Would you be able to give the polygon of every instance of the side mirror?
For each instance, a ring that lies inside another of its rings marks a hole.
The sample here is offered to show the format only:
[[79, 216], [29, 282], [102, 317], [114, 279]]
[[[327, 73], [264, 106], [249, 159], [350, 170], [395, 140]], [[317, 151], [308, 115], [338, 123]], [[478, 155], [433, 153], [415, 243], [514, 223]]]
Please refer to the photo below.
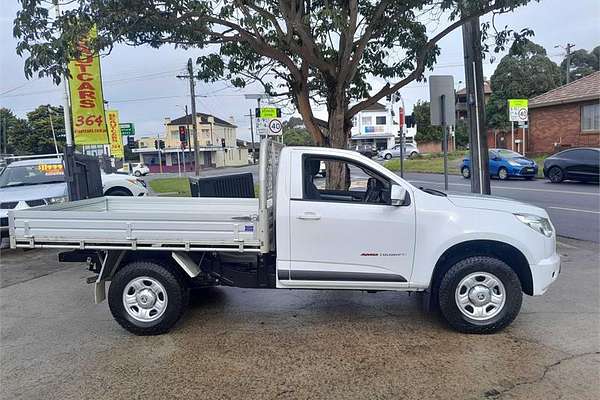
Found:
[[391, 187], [391, 192], [390, 196], [391, 200], [391, 205], [396, 206], [400, 206], [405, 205], [406, 201], [407, 193], [406, 189], [399, 185], [395, 184], [394, 183]]

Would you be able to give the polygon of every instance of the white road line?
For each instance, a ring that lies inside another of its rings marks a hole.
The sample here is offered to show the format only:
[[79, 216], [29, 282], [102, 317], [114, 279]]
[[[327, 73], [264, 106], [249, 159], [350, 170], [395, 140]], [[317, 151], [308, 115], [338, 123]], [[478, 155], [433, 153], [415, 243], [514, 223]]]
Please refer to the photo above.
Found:
[[558, 207], [549, 206], [548, 209], [552, 209], [568, 211], [579, 212], [591, 213], [596, 214], [600, 214], [600, 211], [585, 210], [579, 209], [570, 208]]
[[[564, 194], [569, 195], [584, 195], [600, 197], [600, 192], [596, 193], [575, 191], [563, 191], [547, 189], [524, 188], [518, 187], [494, 186], [492, 186], [492, 189], [518, 190], [524, 191], [528, 191], [547, 192]], [[443, 182], [430, 181], [420, 180], [409, 180], [409, 182], [427, 183], [432, 184], [443, 185]], [[470, 184], [449, 183], [450, 186], [466, 186], [470, 187]]]
[[562, 246], [569, 248], [575, 249], [579, 249], [577, 248], [579, 247], [571, 245], [558, 240], [557, 239], [557, 243]]

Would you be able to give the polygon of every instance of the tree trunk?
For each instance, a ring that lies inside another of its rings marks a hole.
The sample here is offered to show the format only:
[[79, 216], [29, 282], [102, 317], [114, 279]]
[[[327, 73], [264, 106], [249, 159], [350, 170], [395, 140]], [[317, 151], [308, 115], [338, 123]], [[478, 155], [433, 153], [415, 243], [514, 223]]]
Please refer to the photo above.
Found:
[[[345, 122], [345, 117], [347, 109], [346, 104], [341, 100], [337, 100], [334, 105], [330, 103], [327, 105], [335, 107], [329, 109], [328, 131], [327, 142], [328, 147], [343, 149], [348, 148], [348, 141], [350, 137], [350, 133], [349, 124]], [[345, 163], [331, 163], [331, 169], [327, 171], [327, 188], [331, 190], [347, 190], [350, 186], [350, 175], [349, 170]]]

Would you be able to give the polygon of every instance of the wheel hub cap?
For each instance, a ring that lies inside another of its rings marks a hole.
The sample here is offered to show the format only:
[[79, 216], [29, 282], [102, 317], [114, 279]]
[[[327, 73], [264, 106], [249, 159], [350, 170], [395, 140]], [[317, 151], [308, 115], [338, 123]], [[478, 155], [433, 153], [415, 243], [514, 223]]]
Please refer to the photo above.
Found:
[[127, 314], [135, 320], [141, 322], [151, 322], [156, 320], [163, 315], [167, 307], [168, 300], [166, 291], [164, 287], [159, 281], [154, 278], [145, 276], [132, 279], [124, 288], [123, 295], [123, 305]]
[[462, 314], [471, 319], [479, 321], [486, 321], [498, 315], [505, 305], [506, 295], [504, 286], [500, 279], [488, 272], [475, 272], [464, 277], [457, 286], [455, 293], [455, 300], [458, 308]]

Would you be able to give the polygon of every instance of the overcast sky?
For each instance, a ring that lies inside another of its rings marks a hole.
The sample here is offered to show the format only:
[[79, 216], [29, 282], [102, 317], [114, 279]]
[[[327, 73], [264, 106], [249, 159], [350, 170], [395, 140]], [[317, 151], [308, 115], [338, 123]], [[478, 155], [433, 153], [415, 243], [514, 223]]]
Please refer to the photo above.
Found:
[[[117, 46], [110, 55], [102, 59], [102, 66], [104, 94], [110, 108], [119, 109], [121, 122], [135, 122], [137, 136], [154, 135], [163, 131], [164, 117], [176, 118], [184, 114], [183, 106], [189, 103], [189, 82], [175, 77], [184, 72], [187, 59], [201, 54], [199, 50], [184, 51], [166, 47], [157, 50], [146, 47], [135, 47]], [[526, 27], [532, 28], [536, 34], [533, 40], [546, 48], [552, 60], [559, 63], [564, 56], [564, 50], [553, 46], [564, 45], [568, 42], [576, 44], [575, 49], [583, 48], [589, 50], [600, 44], [600, 0], [543, 0], [496, 18], [496, 26], [501, 27], [507, 25], [516, 30]], [[21, 117], [41, 104], [61, 104], [61, 90], [48, 78], [26, 80], [23, 71], [24, 60], [15, 54], [16, 41], [12, 36], [13, 18], [20, 5], [15, 0], [2, 0], [3, 7], [0, 11], [0, 107], [8, 107]], [[199, 82], [196, 93], [205, 96], [197, 99], [197, 110], [226, 119], [233, 117], [239, 127], [237, 137], [249, 139], [248, 109], [255, 107], [254, 101], [245, 100], [243, 94], [252, 92], [251, 88], [240, 91], [228, 88], [225, 83], [207, 84]], [[425, 74], [447, 74], [455, 76], [456, 87], [463, 86], [464, 77], [461, 33], [459, 29], [440, 42], [442, 52], [435, 69]], [[409, 113], [416, 100], [427, 100], [429, 96], [426, 83], [413, 82], [401, 91]], [[490, 77], [502, 55], [498, 55], [494, 64], [484, 60], [484, 74]], [[383, 83], [374, 82], [375, 90]]]

